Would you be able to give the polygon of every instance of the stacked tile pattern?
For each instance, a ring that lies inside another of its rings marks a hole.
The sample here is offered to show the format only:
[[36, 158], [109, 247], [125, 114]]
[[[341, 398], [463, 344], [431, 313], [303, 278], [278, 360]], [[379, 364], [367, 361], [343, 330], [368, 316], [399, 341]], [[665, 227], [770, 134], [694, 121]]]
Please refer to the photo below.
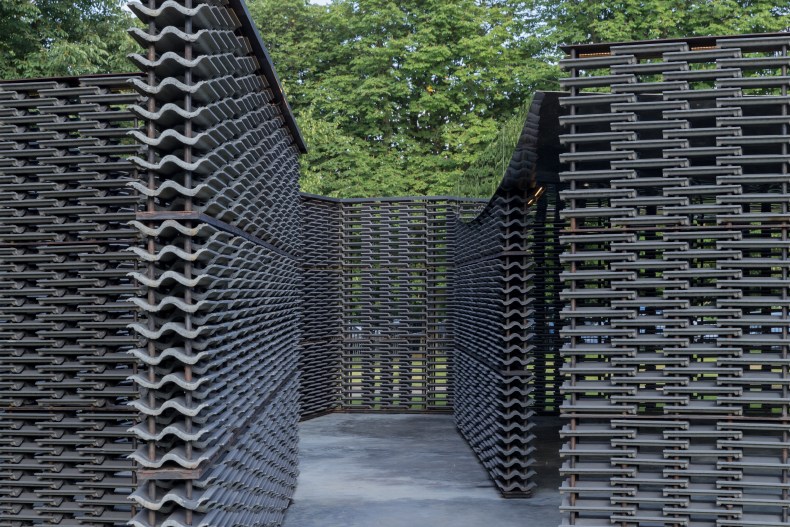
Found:
[[137, 465], [138, 485], [130, 497], [139, 510], [129, 524], [139, 527], [194, 525], [279, 525], [293, 492], [297, 473], [298, 374], [300, 281], [299, 240], [301, 235], [298, 184], [297, 146], [278, 102], [279, 86], [269, 84], [252, 36], [243, 26], [248, 14], [225, 2], [155, 0], [128, 4], [146, 27], [131, 29], [131, 35], [146, 51], [131, 58], [145, 74], [131, 83], [147, 101], [130, 109], [145, 122], [145, 130], [131, 132], [146, 154], [133, 159], [142, 176], [133, 186], [146, 200], [134, 223], [145, 241], [131, 250], [146, 267], [133, 275], [145, 292], [133, 299], [142, 319], [130, 326], [145, 343], [132, 351], [139, 370], [132, 378], [140, 393], [132, 403], [141, 420], [133, 430], [139, 444], [132, 456]]
[[133, 371], [133, 361], [127, 352], [139, 344], [137, 336], [126, 328], [136, 317], [132, 300], [139, 287], [126, 275], [135, 270], [134, 256], [123, 250], [136, 242], [137, 232], [126, 223], [133, 219], [140, 199], [126, 185], [136, 177], [129, 157], [142, 149], [126, 139], [127, 132], [138, 127], [137, 119], [126, 108], [140, 97], [128, 88], [128, 75], [0, 83], [0, 526], [9, 527], [40, 525], [122, 526], [132, 516], [128, 496], [134, 484], [130, 454], [135, 448], [129, 429], [135, 414], [127, 404], [136, 391], [127, 378]]
[[342, 238], [341, 201], [304, 194], [302, 198], [303, 222], [302, 255], [302, 308], [300, 369], [301, 379], [301, 412], [304, 419], [339, 409], [341, 405], [341, 387], [342, 369], [341, 360], [343, 341], [343, 267], [341, 258]]
[[528, 233], [531, 244], [532, 258], [539, 272], [534, 272], [531, 283], [535, 290], [534, 311], [534, 341], [537, 351], [534, 355], [533, 408], [538, 415], [555, 416], [560, 412], [562, 378], [560, 374], [562, 359], [559, 352], [562, 345], [562, 339], [560, 334], [562, 302], [560, 296], [562, 289], [561, 274], [563, 267], [560, 258], [562, 247], [559, 241], [559, 235], [564, 226], [564, 221], [560, 216], [562, 204], [559, 194], [561, 186], [556, 183], [544, 184], [545, 190], [533, 204], [535, 217]]
[[[342, 200], [297, 196], [297, 147], [276, 88], [264, 74], [238, 2], [130, 2], [145, 26], [131, 33], [147, 52], [130, 57], [144, 74], [2, 83], [0, 87], [2, 280], [0, 451], [0, 525], [277, 525], [296, 485], [296, 419], [330, 410], [452, 411], [453, 341], [450, 317], [454, 272], [452, 227], [457, 213], [472, 214], [484, 203], [448, 197]], [[300, 208], [305, 207], [307, 234], [301, 228]], [[521, 208], [506, 213], [518, 224]], [[299, 371], [306, 381], [299, 390]]]
[[553, 384], [546, 386], [545, 380], [553, 370], [554, 351], [543, 347], [558, 338], [551, 322], [558, 314], [556, 302], [547, 301], [547, 286], [559, 272], [556, 248], [545, 240], [553, 225], [539, 222], [553, 217], [557, 196], [557, 184], [543, 184], [536, 180], [538, 132], [544, 94], [538, 94], [532, 104], [527, 121], [503, 182], [486, 208], [472, 221], [457, 220], [454, 228], [455, 260], [453, 295], [455, 417], [459, 429], [477, 455], [501, 493], [507, 497], [528, 497], [534, 489], [532, 418], [537, 404], [541, 408], [556, 406]]
[[607, 526], [770, 527], [790, 525], [790, 442], [788, 353], [789, 299], [788, 183], [790, 34], [736, 38], [701, 39], [571, 48], [564, 65], [568, 71], [564, 144], [566, 169], [560, 176], [569, 187], [562, 195], [568, 227], [563, 235], [564, 329], [565, 418], [563, 526]]
[[[533, 488], [531, 419], [533, 412], [552, 413], [557, 406], [556, 348], [547, 348], [557, 342], [559, 251], [556, 241], [561, 222], [556, 219], [558, 185], [538, 186], [530, 177], [536, 164], [535, 148], [539, 106], [537, 102], [509, 171], [508, 182], [473, 222], [458, 221], [458, 215], [474, 218], [486, 202], [448, 198], [335, 199], [303, 194], [305, 225], [303, 274], [302, 395], [304, 419], [332, 411], [454, 411], [461, 431], [485, 465], [500, 491], [509, 498], [529, 496]], [[546, 269], [538, 288], [534, 287], [536, 264]]]
[[454, 203], [445, 199], [384, 199], [380, 200], [348, 200], [342, 207], [343, 237], [342, 255], [343, 267], [342, 403], [344, 407], [359, 410], [426, 410], [449, 411], [452, 406], [449, 311], [451, 251], [448, 234], [455, 209]]
[[303, 194], [305, 221], [304, 254], [303, 387], [304, 415], [318, 414], [334, 409], [350, 411], [452, 411], [452, 389], [450, 303], [453, 267], [451, 229], [457, 210], [472, 211], [479, 209], [484, 202], [443, 197], [423, 198], [334, 199]]
[[339, 200], [298, 195], [298, 140], [275, 80], [249, 29], [250, 20], [239, 0], [130, 2], [145, 27], [131, 32], [146, 51], [132, 57], [144, 75], [0, 82], [0, 527], [51, 525], [279, 525], [296, 484], [297, 419], [337, 409], [371, 411], [454, 411], [460, 428], [505, 497], [532, 493], [532, 415], [557, 411], [557, 327], [563, 326], [564, 466], [563, 526], [776, 527], [790, 525], [790, 430], [788, 380], [790, 117], [788, 34], [569, 48], [562, 180], [542, 179], [539, 160], [543, 95], [538, 96], [504, 182], [484, 211], [471, 222], [455, 221], [482, 203], [446, 197]]

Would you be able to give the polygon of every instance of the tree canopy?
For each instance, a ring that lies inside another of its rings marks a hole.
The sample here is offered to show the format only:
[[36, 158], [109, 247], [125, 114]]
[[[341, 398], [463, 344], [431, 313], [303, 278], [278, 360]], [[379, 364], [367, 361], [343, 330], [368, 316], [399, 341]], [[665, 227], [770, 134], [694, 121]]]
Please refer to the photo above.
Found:
[[561, 0], [537, 0], [535, 6], [543, 19], [551, 23], [546, 28], [546, 34], [555, 43], [611, 42], [680, 37], [755, 33], [781, 31], [790, 28], [790, 2], [785, 0]]
[[[303, 190], [342, 197], [461, 193], [486, 196], [495, 187], [509, 158], [526, 105], [535, 89], [555, 89], [562, 74], [557, 64], [560, 43], [617, 41], [702, 35], [780, 31], [790, 27], [790, 0], [333, 0], [328, 6], [313, 4], [308, 0], [246, 0], [268, 46], [310, 150], [303, 160]], [[133, 70], [125, 55], [137, 48], [125, 34], [133, 19], [122, 7], [125, 0], [1, 0], [0, 5], [0, 75], [5, 78], [72, 75]]]
[[790, 27], [790, 1], [756, 0], [458, 0], [333, 0], [329, 6], [312, 5], [306, 0], [248, 0], [252, 13], [270, 49], [311, 151], [303, 160], [303, 187], [310, 192], [339, 196], [460, 193], [470, 195], [489, 195], [501, 177], [521, 128], [517, 122], [535, 89], [555, 89], [562, 74], [557, 64], [560, 43], [618, 41], [688, 36], [777, 31]]
[[92, 73], [107, 73], [129, 71], [133, 68], [125, 57], [135, 46], [126, 35], [126, 29], [133, 24], [130, 14], [122, 9], [123, 0], [1, 0], [0, 5], [0, 75], [5, 78], [78, 75]]
[[541, 58], [543, 44], [533, 37], [535, 21], [527, 1], [425, 0], [336, 0], [328, 6], [312, 5], [303, 0], [252, 0], [248, 3], [274, 58], [311, 150], [303, 162], [304, 185], [307, 190], [330, 195], [358, 196], [374, 194], [445, 194], [452, 191], [458, 178], [497, 133], [501, 122], [511, 116], [535, 90], [556, 88], [556, 69]]

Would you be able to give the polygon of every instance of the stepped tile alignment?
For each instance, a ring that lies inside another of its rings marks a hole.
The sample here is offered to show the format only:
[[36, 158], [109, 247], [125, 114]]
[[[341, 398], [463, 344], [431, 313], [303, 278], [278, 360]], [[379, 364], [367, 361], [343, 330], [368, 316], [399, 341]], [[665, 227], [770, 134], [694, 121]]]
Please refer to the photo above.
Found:
[[140, 340], [126, 327], [138, 317], [131, 299], [138, 294], [138, 287], [127, 275], [136, 269], [135, 257], [124, 250], [135, 241], [136, 231], [129, 225], [140, 200], [127, 186], [134, 178], [134, 167], [125, 157], [141, 152], [141, 147], [126, 140], [127, 131], [140, 125], [126, 107], [141, 98], [127, 86], [128, 75], [0, 82], [0, 525], [14, 527], [33, 525], [113, 525], [125, 523], [131, 516], [128, 495], [133, 487], [132, 464], [133, 439], [128, 430], [136, 413], [127, 404], [135, 395], [134, 385], [126, 379], [133, 373], [133, 359], [127, 354]]
[[570, 187], [562, 193], [567, 230], [562, 234], [565, 290], [563, 415], [570, 420], [564, 431], [564, 526], [607, 526], [769, 527], [790, 524], [788, 353], [788, 231], [789, 58], [790, 34], [569, 47], [565, 65], [571, 76], [562, 82], [570, 94], [561, 101], [566, 107], [562, 181]]
[[486, 203], [482, 200], [462, 200], [444, 197], [418, 198], [337, 199], [304, 194], [305, 239], [303, 271], [305, 304], [302, 347], [303, 415], [307, 416], [332, 410], [355, 411], [452, 411], [452, 357], [451, 298], [454, 247], [451, 234], [457, 211], [475, 211]]

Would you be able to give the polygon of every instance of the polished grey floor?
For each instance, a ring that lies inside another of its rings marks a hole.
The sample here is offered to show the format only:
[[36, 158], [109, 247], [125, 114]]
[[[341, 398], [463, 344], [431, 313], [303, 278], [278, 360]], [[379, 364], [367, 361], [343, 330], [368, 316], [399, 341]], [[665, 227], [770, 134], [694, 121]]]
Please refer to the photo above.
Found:
[[560, 524], [559, 513], [558, 439], [556, 420], [545, 420], [537, 428], [539, 488], [533, 498], [503, 500], [494, 489], [485, 472], [456, 430], [451, 415], [333, 414], [301, 423], [301, 473], [294, 501], [286, 517], [284, 527], [556, 527]]

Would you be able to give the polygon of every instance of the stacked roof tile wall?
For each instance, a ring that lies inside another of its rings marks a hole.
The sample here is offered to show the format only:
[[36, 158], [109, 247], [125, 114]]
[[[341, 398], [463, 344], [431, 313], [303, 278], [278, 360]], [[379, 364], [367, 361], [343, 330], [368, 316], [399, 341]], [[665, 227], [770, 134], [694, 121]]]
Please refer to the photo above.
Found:
[[297, 476], [299, 285], [301, 278], [298, 249], [301, 234], [298, 189], [297, 146], [278, 102], [279, 85], [271, 85], [265, 71], [270, 67], [254, 48], [254, 36], [243, 30], [246, 13], [222, 2], [130, 2], [146, 29], [131, 29], [131, 35], [146, 51], [131, 58], [145, 73], [131, 82], [146, 101], [130, 109], [145, 122], [145, 129], [131, 133], [145, 147], [145, 155], [133, 158], [141, 176], [135, 187], [146, 200], [135, 224], [143, 242], [132, 250], [145, 267], [133, 276], [145, 291], [134, 300], [143, 316], [132, 327], [146, 344], [133, 351], [140, 372], [133, 377], [140, 396], [132, 403], [141, 419], [133, 429], [139, 446], [132, 456], [137, 466], [137, 487], [130, 497], [139, 508], [131, 523], [138, 526], [278, 524], [289, 504]]
[[788, 265], [789, 104], [790, 35], [782, 34], [572, 47], [564, 64], [571, 76], [563, 82], [571, 94], [562, 100], [567, 108], [563, 181], [571, 187], [562, 194], [568, 230], [563, 234], [565, 271], [565, 374], [563, 415], [570, 420], [565, 428], [563, 525], [591, 525], [735, 527], [788, 525], [790, 501], [788, 394]]
[[138, 126], [137, 118], [125, 108], [140, 97], [129, 89], [126, 76], [0, 82], [0, 524], [15, 527], [43, 524], [77, 524], [110, 525], [126, 523], [131, 515], [128, 495], [134, 485], [130, 455], [134, 447], [129, 429], [136, 413], [127, 404], [135, 395], [134, 385], [126, 379], [133, 373], [133, 358], [127, 353], [140, 343], [138, 337], [126, 327], [138, 317], [132, 300], [139, 288], [127, 275], [137, 268], [134, 255], [124, 250], [135, 242], [136, 232], [130, 225], [140, 198], [126, 186], [135, 178], [134, 166], [125, 158], [143, 149], [125, 138], [129, 129]]
[[[297, 157], [304, 146], [267, 55], [240, 0], [130, 2], [145, 26], [131, 31], [144, 50], [132, 58], [144, 74], [1, 82], [0, 95], [0, 525], [277, 525], [289, 503], [296, 479], [297, 419], [335, 410], [454, 411], [459, 428], [505, 496], [531, 494], [532, 414], [562, 410], [565, 426], [563, 525], [771, 527], [790, 523], [788, 273], [790, 79], [787, 34], [568, 47], [563, 144], [566, 167], [557, 180], [553, 163], [556, 111], [543, 114], [557, 95], [538, 95], [501, 189], [474, 221], [456, 220], [456, 212], [481, 208], [481, 202], [446, 197], [337, 200], [299, 194]], [[564, 323], [563, 368], [558, 373], [559, 323]]]

